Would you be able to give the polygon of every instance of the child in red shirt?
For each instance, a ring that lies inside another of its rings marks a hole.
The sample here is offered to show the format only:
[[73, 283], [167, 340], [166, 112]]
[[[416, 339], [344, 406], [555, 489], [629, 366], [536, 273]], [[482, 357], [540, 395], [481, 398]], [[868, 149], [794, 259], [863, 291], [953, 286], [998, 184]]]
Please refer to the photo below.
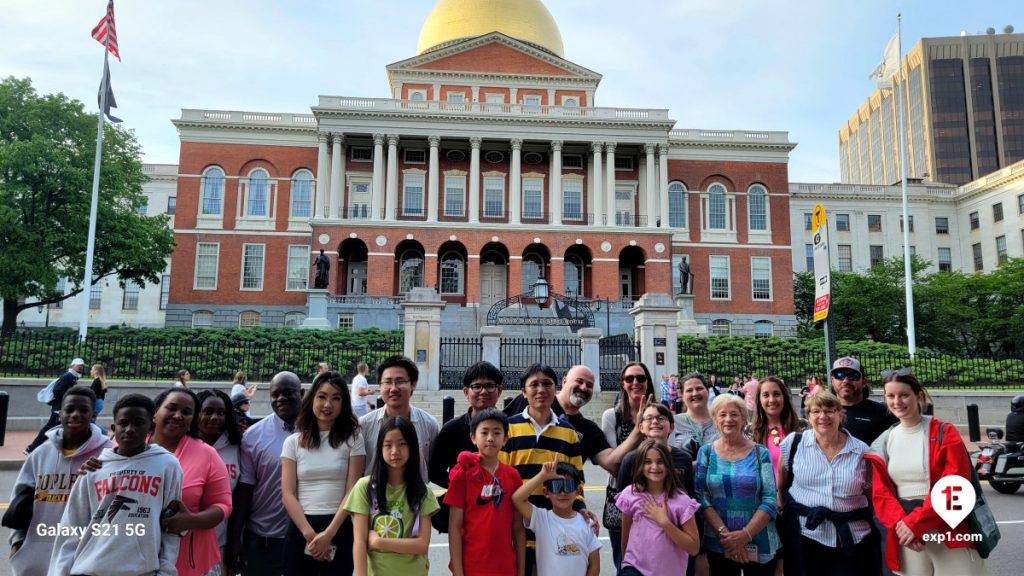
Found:
[[443, 501], [450, 506], [449, 529], [450, 562], [449, 567], [455, 576], [515, 576], [525, 560], [525, 530], [522, 518], [513, 506], [512, 495], [523, 483], [514, 467], [499, 462], [498, 455], [508, 435], [508, 418], [496, 409], [484, 409], [472, 418], [470, 437], [479, 453], [463, 452], [459, 455], [457, 465], [450, 471], [450, 485]]

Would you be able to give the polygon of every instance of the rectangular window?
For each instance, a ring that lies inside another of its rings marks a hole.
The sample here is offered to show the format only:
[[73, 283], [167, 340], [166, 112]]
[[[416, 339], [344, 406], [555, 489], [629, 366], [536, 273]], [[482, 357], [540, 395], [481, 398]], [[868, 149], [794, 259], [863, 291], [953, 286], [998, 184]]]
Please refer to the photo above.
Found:
[[144, 198], [142, 204], [137, 208], [137, 212], [139, 215], [146, 216], [148, 209], [148, 200]]
[[836, 227], [837, 231], [850, 231], [850, 221], [849, 214], [836, 214]]
[[[312, 208], [314, 193], [314, 179], [310, 176], [306, 175], [305, 177], [296, 177], [291, 180], [291, 218], [310, 218], [312, 215]], [[340, 217], [340, 208], [334, 208], [333, 210]], [[304, 175], [307, 173], [299, 173]]]
[[993, 222], [997, 222], [1002, 221], [1004, 217], [1003, 214], [1003, 206], [1001, 202], [992, 205], [993, 217]]
[[884, 258], [884, 251], [882, 245], [870, 245], [869, 250], [870, 266], [873, 268], [879, 265], [883, 262]]
[[461, 217], [465, 215], [465, 200], [466, 178], [463, 176], [445, 176], [445, 183], [444, 215], [451, 217]]
[[[909, 232], [912, 233], [914, 232], [914, 218], [911, 214], [911, 216], [909, 216]], [[900, 220], [900, 231], [903, 232], [903, 218], [901, 215]]]
[[404, 174], [403, 199], [403, 207], [402, 214], [409, 215], [419, 216], [424, 214], [423, 202], [424, 198], [424, 176], [421, 174]]
[[949, 234], [949, 221], [948, 217], [935, 217], [935, 234]]
[[[66, 279], [62, 277], [63, 278], [59, 278], [55, 290], [55, 295], [59, 297], [64, 295], [66, 288]], [[53, 309], [59, 309], [63, 308], [63, 300], [58, 301], [50, 304], [49, 303], [48, 308]]]
[[160, 296], [160, 300], [159, 309], [164, 310], [167, 308], [169, 299], [170, 279], [170, 275], [161, 275]]
[[404, 149], [404, 162], [408, 164], [424, 164], [426, 161], [426, 151], [422, 149]]
[[354, 318], [353, 314], [347, 313], [339, 313], [338, 316], [338, 329], [345, 331], [352, 331], [354, 328]]
[[355, 162], [373, 162], [373, 149], [369, 147], [350, 147], [350, 159]]
[[138, 308], [141, 286], [135, 282], [130, 280], [125, 283], [123, 294], [122, 310], [137, 310]]
[[615, 156], [615, 171], [632, 171], [634, 168], [634, 158], [631, 156]]
[[711, 299], [716, 300], [724, 300], [730, 298], [730, 260], [728, 256], [709, 256], [710, 266]]
[[811, 213], [803, 213], [803, 217], [804, 229], [806, 231], [812, 231], [812, 224], [813, 218]]
[[578, 154], [567, 154], [562, 156], [562, 167], [565, 169], [583, 169], [583, 156]]
[[500, 218], [504, 216], [504, 190], [505, 182], [503, 177], [486, 177], [484, 180], [484, 210], [483, 217]]
[[174, 216], [176, 212], [176, 196], [169, 196], [167, 200], [167, 205], [166, 214]]
[[805, 243], [805, 261], [806, 271], [813, 272], [814, 270], [813, 244], [809, 243]]
[[539, 178], [525, 178], [523, 181], [523, 219], [539, 219], [543, 218], [543, 180]]
[[868, 232], [882, 232], [882, 216], [877, 214], [868, 214]]
[[980, 226], [979, 213], [976, 211], [969, 213], [970, 230], [977, 230]]
[[997, 261], [999, 265], [1005, 264], [1008, 260], [1006, 238], [1004, 234], [995, 238]]
[[91, 285], [90, 291], [89, 310], [101, 310], [103, 288], [104, 286], [102, 282]]
[[837, 246], [838, 262], [838, 270], [844, 272], [853, 272], [852, 255], [852, 245], [841, 245], [843, 244]]
[[217, 286], [217, 276], [219, 261], [219, 244], [215, 243], [197, 243], [194, 283], [194, 289], [199, 290], [216, 290]]
[[243, 247], [241, 290], [263, 290], [264, 260], [265, 244], [244, 244]]
[[570, 220], [582, 220], [582, 214], [583, 181], [578, 179], [562, 179], [563, 208], [563, 218]]
[[938, 267], [940, 272], [952, 272], [951, 248], [944, 248], [940, 247], [938, 250]]
[[310, 247], [307, 245], [291, 245], [288, 249], [287, 272], [287, 283], [286, 290], [306, 290], [308, 286], [310, 259]]
[[1024, 215], [1024, 194], [1022, 194], [1017, 196], [1018, 204], [1018, 213]]
[[447, 101], [450, 103], [466, 103], [466, 97], [465, 93], [461, 92], [448, 92], [447, 95]]
[[983, 260], [982, 247], [980, 243], [976, 243], [972, 245], [974, 269], [976, 272], [984, 270], [984, 264]]
[[751, 257], [751, 271], [752, 299], [758, 301], [770, 301], [772, 298], [771, 285], [771, 257]]
[[371, 200], [370, 182], [366, 181], [357, 181], [353, 180], [349, 186], [349, 218], [356, 219], [366, 219], [370, 217], [369, 213]]
[[522, 101], [524, 105], [531, 106], [541, 106], [541, 95], [524, 95]]

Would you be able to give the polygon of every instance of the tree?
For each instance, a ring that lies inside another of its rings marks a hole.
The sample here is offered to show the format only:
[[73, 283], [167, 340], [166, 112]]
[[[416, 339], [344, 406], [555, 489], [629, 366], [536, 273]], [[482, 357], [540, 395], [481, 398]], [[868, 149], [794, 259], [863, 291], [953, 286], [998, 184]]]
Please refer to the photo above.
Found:
[[[3, 335], [15, 331], [18, 313], [30, 307], [58, 302], [82, 292], [96, 137], [97, 116], [86, 112], [82, 103], [60, 94], [38, 96], [28, 79], [10, 77], [0, 81], [0, 271], [0, 296], [3, 300]], [[174, 244], [166, 216], [146, 217], [136, 211], [146, 203], [141, 191], [146, 178], [142, 171], [139, 146], [132, 131], [110, 124], [105, 127], [92, 284], [113, 276], [121, 282], [158, 283]], [[69, 289], [62, 295], [55, 291], [60, 277], [67, 279]]]

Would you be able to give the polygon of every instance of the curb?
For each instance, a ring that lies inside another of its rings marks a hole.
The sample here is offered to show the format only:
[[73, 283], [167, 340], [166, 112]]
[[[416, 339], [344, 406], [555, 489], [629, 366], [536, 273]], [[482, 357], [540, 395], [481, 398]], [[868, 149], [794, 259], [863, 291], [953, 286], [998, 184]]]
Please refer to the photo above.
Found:
[[23, 460], [4, 459], [6, 460], [0, 460], [0, 471], [20, 471], [25, 461]]

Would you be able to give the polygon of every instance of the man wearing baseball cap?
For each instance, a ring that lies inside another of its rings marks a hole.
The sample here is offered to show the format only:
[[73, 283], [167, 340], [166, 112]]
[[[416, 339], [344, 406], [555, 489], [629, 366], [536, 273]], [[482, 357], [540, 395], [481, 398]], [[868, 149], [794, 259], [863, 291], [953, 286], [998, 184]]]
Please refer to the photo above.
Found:
[[838, 397], [844, 408], [846, 419], [844, 425], [849, 433], [869, 446], [880, 434], [898, 421], [893, 415], [889, 414], [884, 404], [868, 399], [870, 391], [859, 360], [851, 357], [842, 357], [834, 362], [830, 374], [833, 393]]
[[27, 448], [24, 453], [27, 455], [48, 439], [45, 433], [55, 426], [59, 424], [59, 417], [64, 395], [71, 388], [77, 384], [80, 377], [85, 371], [85, 361], [80, 358], [76, 358], [71, 361], [69, 370], [58, 377], [53, 386], [53, 399], [48, 403], [51, 407], [50, 417], [40, 430], [37, 436]]

